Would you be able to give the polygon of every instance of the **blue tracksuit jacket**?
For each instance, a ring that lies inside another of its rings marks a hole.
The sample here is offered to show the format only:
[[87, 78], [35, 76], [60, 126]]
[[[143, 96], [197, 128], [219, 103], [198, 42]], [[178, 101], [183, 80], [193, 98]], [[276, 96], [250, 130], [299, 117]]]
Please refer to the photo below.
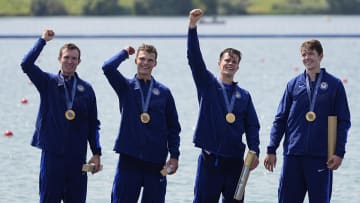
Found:
[[[154, 80], [153, 90], [148, 110], [151, 117], [150, 123], [144, 124], [140, 122], [140, 115], [142, 111], [140, 88], [136, 86], [136, 76], [131, 79], [125, 78], [117, 69], [121, 62], [128, 58], [128, 54], [124, 49], [104, 63], [103, 70], [106, 77], [118, 96], [119, 100], [119, 105], [121, 116], [120, 130], [114, 146], [114, 151], [121, 154], [123, 153], [130, 156], [148, 162], [164, 164], [169, 152], [171, 158], [178, 159], [180, 152], [179, 153], [180, 138], [179, 134], [181, 130], [173, 97], [169, 89], [162, 84]], [[147, 95], [146, 90], [143, 95]]]
[[196, 85], [200, 109], [199, 116], [193, 139], [195, 146], [206, 150], [212, 153], [225, 157], [243, 157], [246, 146], [242, 141], [242, 136], [245, 132], [248, 147], [259, 155], [259, 129], [260, 127], [257, 115], [249, 92], [235, 84], [235, 89], [241, 96], [236, 98], [233, 112], [236, 117], [236, 121], [231, 124], [226, 122], [225, 117], [227, 110], [221, 87], [217, 80], [206, 68], [201, 52], [196, 28], [188, 30], [188, 47], [187, 54], [188, 60], [193, 76]]
[[91, 150], [93, 154], [101, 154], [101, 149], [98, 132], [100, 124], [97, 118], [97, 110], [95, 94], [90, 84], [79, 78], [77, 74], [74, 75], [78, 78], [76, 93], [73, 104], [73, 109], [76, 113], [76, 118], [69, 122], [65, 117], [66, 105], [64, 83], [59, 78], [58, 74], [53, 74], [42, 71], [38, 66], [34, 64], [39, 55], [46, 43], [44, 39], [39, 38], [31, 50], [25, 56], [22, 61], [21, 66], [23, 70], [27, 75], [40, 93], [40, 105], [36, 123], [36, 127], [31, 144], [45, 151], [60, 155], [67, 154], [72, 154], [72, 158], [82, 160], [85, 164], [87, 149], [87, 143], [89, 142]]
[[268, 149], [268, 154], [274, 154], [279, 145], [282, 138], [285, 134], [283, 145], [284, 149], [284, 155], [305, 155], [323, 157], [327, 157], [327, 119], [329, 115], [336, 115], [338, 120], [337, 127], [337, 141], [335, 154], [340, 157], [343, 157], [345, 153], [345, 146], [347, 139], [347, 134], [350, 127], [350, 114], [344, 87], [340, 80], [327, 72], [323, 69], [324, 73], [315, 103], [316, 120], [313, 122], [306, 122], [305, 115], [309, 110], [310, 102], [307, 94], [305, 72], [297, 76], [289, 81], [279, 105], [271, 131], [270, 142]]

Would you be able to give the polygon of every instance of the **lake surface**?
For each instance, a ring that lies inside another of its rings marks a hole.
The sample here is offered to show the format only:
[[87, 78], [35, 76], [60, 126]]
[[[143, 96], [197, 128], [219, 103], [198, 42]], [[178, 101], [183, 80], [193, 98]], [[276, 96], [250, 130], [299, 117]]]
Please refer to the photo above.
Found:
[[[103, 149], [102, 163], [105, 165], [103, 171], [95, 175], [89, 175], [87, 203], [109, 203], [113, 178], [118, 157], [112, 150], [119, 126], [120, 118], [117, 96], [108, 83], [101, 69], [103, 62], [124, 47], [130, 45], [137, 47], [143, 43], [156, 45], [159, 53], [158, 64], [153, 73], [155, 78], [168, 86], [172, 91], [177, 107], [182, 128], [180, 167], [176, 174], [168, 177], [166, 202], [173, 203], [192, 202], [197, 160], [199, 150], [193, 146], [192, 137], [197, 118], [198, 107], [195, 87], [186, 58], [186, 37], [188, 22], [187, 17], [106, 17], [102, 18], [94, 17], [89, 18], [79, 17], [53, 17], [47, 18], [23, 17], [15, 18], [1, 17], [0, 22], [0, 68], [3, 78], [0, 84], [0, 133], [10, 130], [15, 134], [11, 137], [0, 136], [0, 159], [4, 163], [0, 173], [0, 202], [20, 203], [25, 202], [39, 202], [38, 181], [40, 150], [33, 148], [30, 144], [39, 103], [38, 93], [21, 69], [19, 64], [24, 54], [31, 48], [37, 37], [41, 35], [43, 29], [50, 28], [54, 29], [58, 37], [47, 44], [37, 62], [44, 71], [57, 72], [59, 68], [57, 57], [60, 46], [68, 42], [75, 42], [82, 49], [82, 61], [77, 70], [80, 76], [91, 83], [96, 91], [99, 115], [101, 122], [101, 141]], [[334, 178], [332, 202], [358, 202], [360, 175], [360, 161], [357, 157], [360, 144], [360, 120], [359, 116], [360, 108], [360, 66], [360, 41], [358, 36], [360, 32], [360, 16], [246, 16], [242, 17], [219, 17], [225, 24], [200, 24], [198, 28], [203, 55], [209, 69], [217, 75], [218, 71], [216, 66], [219, 52], [228, 46], [242, 50], [243, 56], [236, 78], [240, 86], [250, 91], [261, 123], [260, 165], [251, 173], [246, 192], [245, 202], [269, 203], [277, 201], [277, 187], [282, 163], [281, 146], [278, 150], [278, 161], [276, 170], [272, 173], [266, 171], [262, 164], [269, 138], [269, 133], [276, 109], [288, 80], [302, 72], [304, 68], [300, 59], [299, 46], [304, 40], [314, 37], [319, 38], [324, 48], [324, 58], [322, 64], [329, 71], [343, 80], [346, 89], [352, 117], [352, 127], [349, 134], [346, 154], [340, 169], [334, 172]], [[121, 65], [120, 71], [129, 77], [133, 77], [136, 70], [133, 56]], [[25, 105], [20, 102], [23, 97], [29, 102]]]

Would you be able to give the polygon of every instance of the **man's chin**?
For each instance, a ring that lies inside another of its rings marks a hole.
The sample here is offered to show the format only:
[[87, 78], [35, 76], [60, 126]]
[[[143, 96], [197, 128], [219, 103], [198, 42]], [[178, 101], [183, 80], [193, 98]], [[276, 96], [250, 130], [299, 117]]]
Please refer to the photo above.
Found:
[[229, 76], [233, 76], [235, 73], [235, 71], [231, 71], [227, 70], [228, 71], [224, 71], [223, 74]]

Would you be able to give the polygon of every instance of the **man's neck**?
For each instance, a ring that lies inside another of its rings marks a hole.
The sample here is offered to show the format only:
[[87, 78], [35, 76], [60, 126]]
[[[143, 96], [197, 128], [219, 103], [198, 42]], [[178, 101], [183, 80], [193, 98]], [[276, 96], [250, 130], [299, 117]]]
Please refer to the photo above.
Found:
[[66, 80], [70, 80], [72, 77], [73, 76], [75, 75], [73, 74], [66, 74], [62, 72], [63, 73], [61, 73], [64, 79]]
[[145, 75], [137, 74], [137, 78], [140, 80], [144, 80], [146, 82], [151, 80], [151, 75]]
[[320, 69], [321, 71], [320, 67], [315, 69], [310, 70], [306, 70], [306, 72], [309, 76], [311, 81], [315, 81], [316, 79], [317, 74], [320, 73]]
[[225, 84], [229, 84], [229, 85], [233, 84], [233, 77], [228, 77], [221, 75], [220, 76], [220, 81]]

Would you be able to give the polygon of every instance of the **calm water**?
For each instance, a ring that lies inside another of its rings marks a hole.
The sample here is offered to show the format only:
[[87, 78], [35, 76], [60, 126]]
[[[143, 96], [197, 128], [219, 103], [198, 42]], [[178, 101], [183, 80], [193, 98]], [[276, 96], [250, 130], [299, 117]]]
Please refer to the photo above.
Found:
[[[38, 63], [44, 70], [54, 72], [58, 70], [57, 54], [61, 45], [67, 42], [73, 42], [79, 45], [82, 50], [82, 62], [78, 68], [78, 75], [92, 83], [97, 94], [99, 117], [102, 123], [101, 136], [104, 170], [96, 175], [89, 175], [87, 203], [103, 203], [110, 202], [110, 195], [117, 157], [112, 148], [118, 129], [120, 120], [117, 97], [106, 80], [101, 70], [102, 62], [127, 45], [139, 46], [143, 42], [153, 44], [158, 48], [159, 55], [158, 64], [153, 73], [156, 79], [170, 87], [175, 98], [182, 127], [180, 167], [177, 174], [168, 177], [167, 203], [191, 202], [195, 175], [198, 150], [193, 147], [192, 140], [198, 109], [195, 88], [186, 59], [186, 38], [178, 38], [116, 38], [110, 39], [56, 38], [47, 45], [39, 58]], [[274, 173], [266, 172], [262, 164], [272, 122], [278, 103], [288, 80], [303, 70], [298, 47], [308, 37], [288, 38], [200, 38], [204, 57], [210, 69], [217, 74], [216, 64], [219, 52], [226, 47], [236, 47], [244, 53], [236, 79], [242, 87], [250, 91], [261, 123], [261, 163], [257, 169], [251, 173], [246, 192], [246, 202], [254, 202], [263, 203], [276, 202], [278, 181], [282, 160], [280, 147], [278, 151], [278, 164]], [[35, 42], [35, 38], [0, 38], [0, 68], [3, 78], [0, 84], [0, 132], [13, 131], [14, 136], [10, 138], [1, 135], [0, 140], [2, 167], [0, 171], [0, 202], [38, 202], [38, 179], [40, 150], [31, 147], [30, 143], [39, 102], [39, 95], [19, 66], [22, 57]], [[357, 150], [360, 145], [359, 131], [360, 121], [359, 115], [360, 109], [359, 89], [360, 73], [360, 43], [359, 38], [343, 38], [320, 38], [323, 44], [325, 57], [322, 64], [329, 71], [344, 80], [352, 116], [352, 126], [348, 140], [347, 151], [342, 167], [335, 172], [333, 188], [332, 202], [358, 202], [360, 175], [359, 169], [360, 165]], [[78, 18], [0, 18], [0, 35], [40, 35], [44, 28], [53, 28], [58, 35], [89, 34], [186, 34], [188, 22], [186, 18]], [[349, 16], [345, 17], [314, 16], [278, 17], [253, 16], [221, 18], [227, 23], [214, 25], [199, 25], [199, 34], [319, 34], [323, 33], [342, 34], [360, 34], [360, 17]], [[133, 57], [122, 64], [120, 70], [131, 78], [135, 72]], [[25, 105], [21, 104], [20, 100], [25, 97], [29, 102]]]

